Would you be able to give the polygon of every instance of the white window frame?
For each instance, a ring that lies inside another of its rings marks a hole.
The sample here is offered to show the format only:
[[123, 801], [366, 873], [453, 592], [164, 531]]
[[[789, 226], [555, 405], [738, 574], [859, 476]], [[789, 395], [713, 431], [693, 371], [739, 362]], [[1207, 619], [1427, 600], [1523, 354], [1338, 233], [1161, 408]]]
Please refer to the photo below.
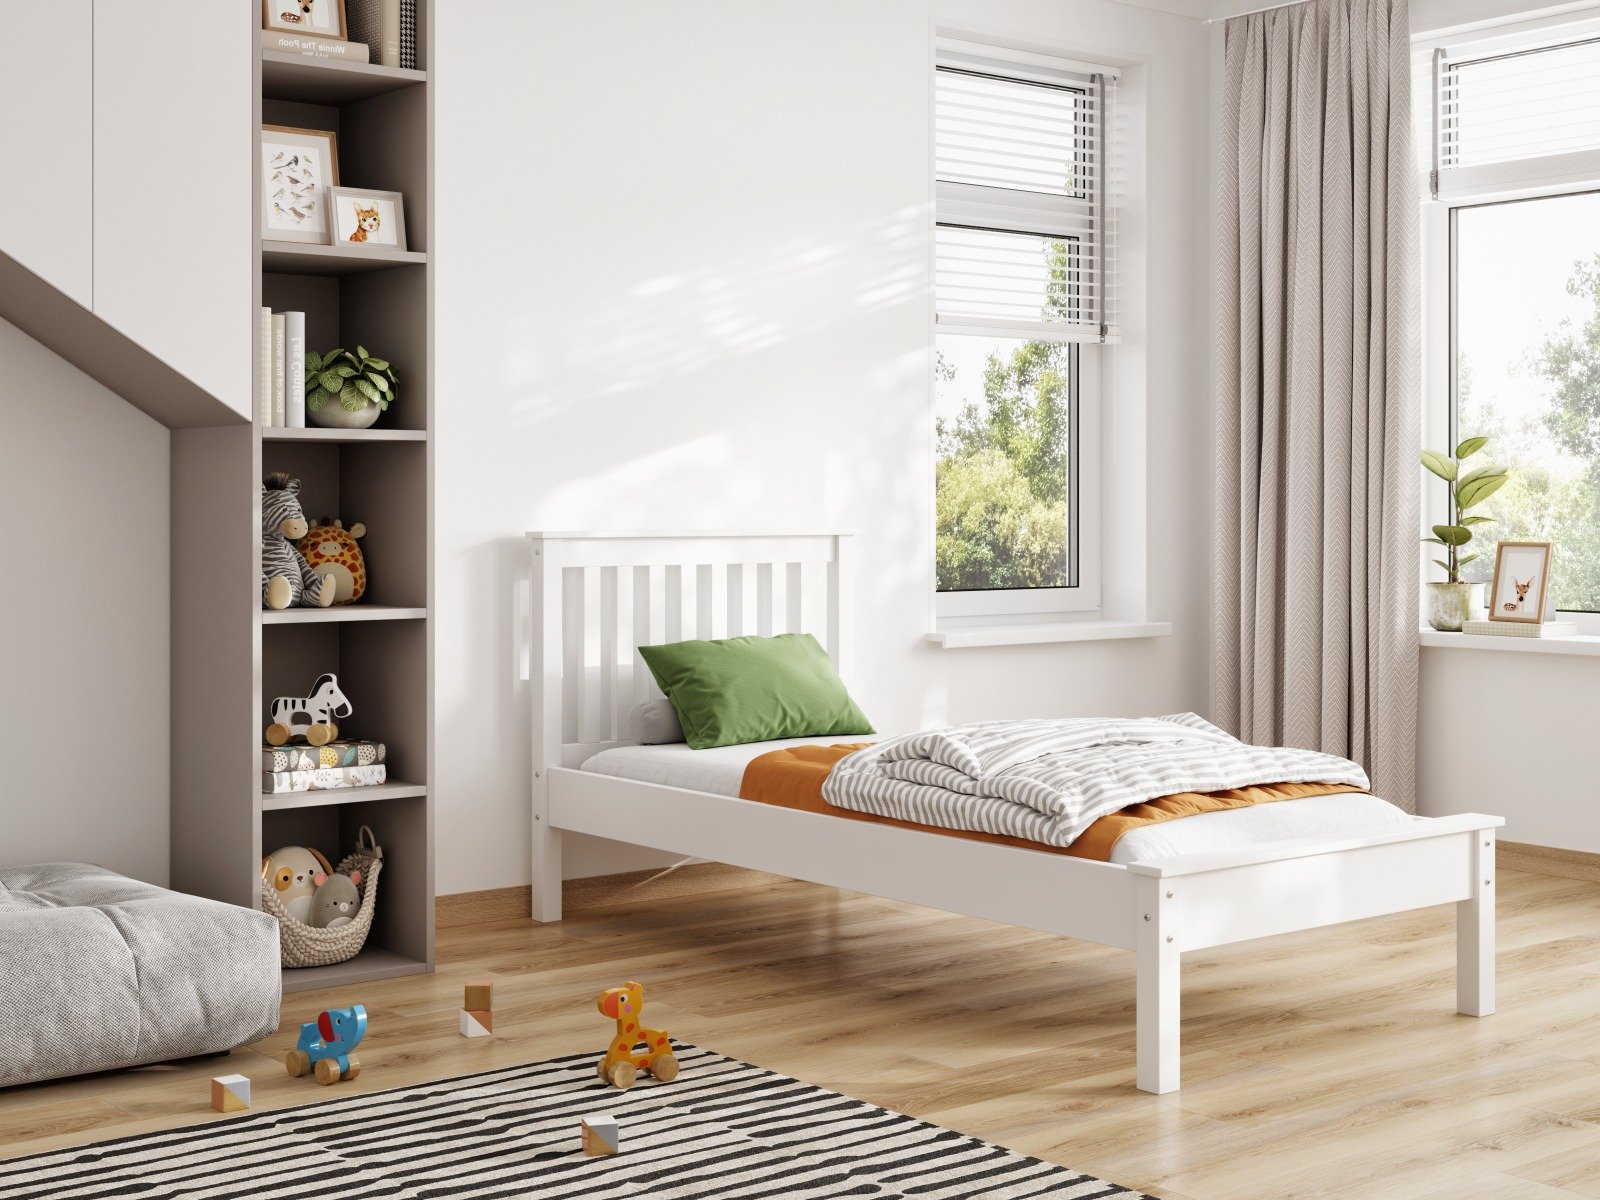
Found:
[[[1076, 556], [1076, 585], [1054, 588], [939, 591], [935, 582], [935, 616], [938, 621], [1054, 615], [1092, 615], [1101, 613], [1101, 435], [1104, 394], [1101, 356], [1112, 353], [1102, 342], [1086, 341], [1080, 331], [1069, 337], [1044, 322], [968, 318], [957, 321], [941, 319], [933, 305], [931, 335], [935, 348], [940, 335], [1066, 341], [1077, 347], [1074, 427], [1068, 553]], [[937, 275], [937, 230], [941, 223], [1014, 230], [1042, 236], [1080, 235], [1090, 200], [937, 180], [933, 137], [929, 140], [929, 177], [934, 183], [934, 205], [928, 229], [930, 270]], [[1118, 69], [1058, 56], [944, 36], [935, 37], [935, 61], [929, 73], [930, 130], [936, 120], [935, 93], [937, 67], [966, 66], [1037, 82], [1060, 83], [1082, 73], [1118, 74]], [[936, 405], [937, 382], [930, 370], [930, 395]], [[937, 462], [937, 445], [930, 422], [930, 442]]]
[[[1422, 301], [1424, 446], [1454, 449], [1454, 360], [1454, 231], [1456, 210], [1507, 201], [1533, 200], [1600, 191], [1600, 151], [1556, 156], [1537, 169], [1532, 161], [1458, 170], [1440, 198], [1432, 199], [1427, 179], [1422, 190]], [[1553, 33], [1570, 34], [1573, 38], [1600, 36], [1600, 20], [1564, 20], [1558, 16], [1497, 27], [1490, 36], [1471, 40], [1474, 51], [1491, 52], [1549, 40]], [[1423, 505], [1425, 527], [1453, 521], [1448, 490], [1421, 471], [1424, 479]], [[1416, 65], [1429, 84], [1416, 94], [1432, 105], [1432, 53], [1443, 46], [1458, 48], [1467, 40], [1459, 37], [1421, 40], [1413, 44]], [[1600, 614], [1558, 609], [1558, 618], [1576, 623], [1581, 635], [1600, 635]], [[1423, 580], [1434, 580], [1433, 570], [1423, 555]], [[1431, 120], [1418, 122], [1419, 133], [1431, 133]]]

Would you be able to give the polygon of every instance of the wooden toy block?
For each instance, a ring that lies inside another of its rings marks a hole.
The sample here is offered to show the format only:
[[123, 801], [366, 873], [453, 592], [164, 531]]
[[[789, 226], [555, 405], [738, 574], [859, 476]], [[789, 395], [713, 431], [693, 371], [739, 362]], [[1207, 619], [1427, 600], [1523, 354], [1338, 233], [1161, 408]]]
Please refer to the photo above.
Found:
[[492, 983], [486, 982], [473, 982], [465, 985], [463, 1009], [467, 1011], [484, 1012], [492, 1011], [493, 1006], [492, 998], [493, 988]]
[[218, 1112], [237, 1112], [249, 1109], [251, 1104], [251, 1080], [241, 1073], [211, 1078], [211, 1107]]
[[472, 1038], [489, 1036], [492, 1032], [493, 1020], [491, 1011], [462, 1009], [460, 1013], [460, 1036]]
[[619, 1129], [617, 1121], [609, 1114], [597, 1114], [581, 1118], [581, 1130], [583, 1150], [587, 1155], [594, 1156], [614, 1155], [619, 1152]]

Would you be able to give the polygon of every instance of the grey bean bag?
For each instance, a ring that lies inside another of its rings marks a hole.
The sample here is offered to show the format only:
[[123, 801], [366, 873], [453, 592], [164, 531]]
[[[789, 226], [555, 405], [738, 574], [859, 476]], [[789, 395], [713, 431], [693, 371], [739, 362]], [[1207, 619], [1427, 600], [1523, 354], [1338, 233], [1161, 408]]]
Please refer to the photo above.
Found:
[[277, 1030], [281, 989], [277, 924], [268, 914], [161, 889], [85, 863], [57, 863], [0, 870], [0, 1086], [222, 1051], [266, 1036]]

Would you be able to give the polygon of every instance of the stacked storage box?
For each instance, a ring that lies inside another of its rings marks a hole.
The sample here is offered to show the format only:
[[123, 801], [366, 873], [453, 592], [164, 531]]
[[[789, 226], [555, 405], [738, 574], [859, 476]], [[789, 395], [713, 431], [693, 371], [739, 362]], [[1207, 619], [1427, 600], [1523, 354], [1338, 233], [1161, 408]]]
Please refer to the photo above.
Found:
[[355, 740], [338, 740], [321, 746], [297, 745], [278, 747], [262, 746], [262, 791], [267, 794], [350, 788], [380, 784], [386, 781], [385, 745], [379, 742]]

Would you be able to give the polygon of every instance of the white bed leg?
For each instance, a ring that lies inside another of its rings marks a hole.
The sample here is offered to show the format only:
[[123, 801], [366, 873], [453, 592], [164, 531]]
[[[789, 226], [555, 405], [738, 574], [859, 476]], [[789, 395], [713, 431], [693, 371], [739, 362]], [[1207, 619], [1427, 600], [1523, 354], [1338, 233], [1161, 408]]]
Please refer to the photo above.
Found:
[[1160, 1095], [1179, 1088], [1180, 1042], [1180, 947], [1177, 941], [1176, 890], [1182, 883], [1153, 876], [1139, 876], [1137, 894], [1136, 981], [1136, 1084], [1139, 1090]]
[[550, 827], [546, 804], [537, 803], [532, 814], [531, 915], [535, 922], [553, 922], [562, 920], [562, 885], [563, 873], [562, 850], [562, 831]]
[[564, 691], [563, 677], [565, 621], [563, 611], [564, 543], [532, 535], [530, 610], [531, 641], [529, 670], [532, 696], [530, 808], [531, 812], [531, 917], [538, 922], [560, 921], [562, 914], [562, 833], [550, 825], [550, 768], [560, 762], [564, 731], [563, 705]]
[[1495, 839], [1492, 829], [1474, 833], [1471, 846], [1472, 876], [1472, 896], [1457, 903], [1457, 1006], [1460, 1013], [1477, 1017], [1494, 1014], [1496, 1005], [1495, 858]]

